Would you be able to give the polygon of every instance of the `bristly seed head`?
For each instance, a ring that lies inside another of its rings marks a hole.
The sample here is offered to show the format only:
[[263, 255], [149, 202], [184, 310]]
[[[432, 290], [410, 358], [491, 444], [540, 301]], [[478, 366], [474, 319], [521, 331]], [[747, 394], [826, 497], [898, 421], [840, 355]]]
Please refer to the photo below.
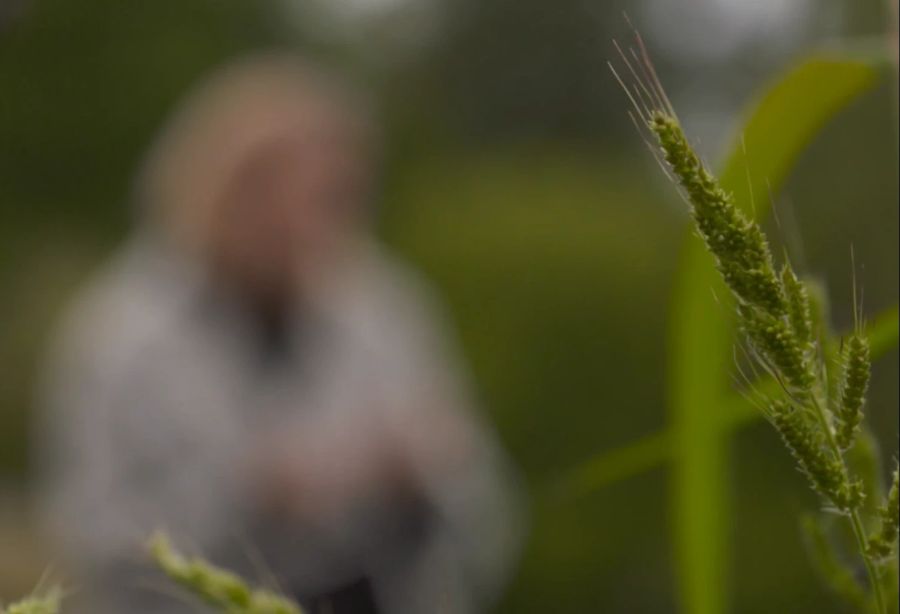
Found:
[[742, 302], [759, 307], [778, 317], [786, 313], [787, 306], [783, 288], [774, 268], [771, 251], [759, 226], [740, 211], [733, 202], [732, 196], [724, 191], [693, 150], [676, 118], [660, 111], [653, 111], [648, 126], [658, 140], [663, 157], [687, 195], [698, 230], [715, 258], [719, 270], [728, 286]]
[[5, 608], [0, 605], [0, 614], [56, 614], [59, 610], [62, 599], [62, 592], [58, 589], [52, 589], [44, 593], [33, 595], [15, 603], [11, 604]]
[[823, 296], [798, 278], [788, 262], [777, 272], [768, 241], [758, 224], [735, 204], [733, 195], [725, 191], [689, 143], [648, 57], [639, 35], [635, 33], [641, 56], [630, 49], [635, 65], [616, 43], [617, 50], [635, 83], [629, 87], [610, 63], [611, 70], [635, 108], [629, 114], [665, 173], [678, 184], [680, 194], [688, 201], [696, 227], [725, 283], [737, 300], [738, 322], [749, 340], [750, 356], [783, 386], [785, 400], [761, 402], [762, 408], [814, 489], [848, 518], [859, 543], [879, 613], [885, 611], [873, 560], [891, 553], [899, 531], [897, 471], [887, 503], [881, 509], [882, 524], [879, 534], [866, 541], [859, 514], [866, 495], [862, 481], [852, 476], [844, 453], [856, 437], [869, 376], [869, 348], [862, 333], [854, 283], [854, 315], [857, 326], [845, 352], [843, 379], [831, 377], [826, 356], [830, 349]]
[[785, 263], [782, 268], [781, 278], [785, 293], [789, 320], [797, 338], [800, 343], [808, 346], [812, 344], [814, 339], [811, 302], [809, 294], [805, 284], [801, 282], [789, 264]]
[[186, 558], [173, 549], [165, 535], [160, 533], [152, 537], [148, 545], [149, 552], [161, 570], [170, 578], [212, 606], [216, 607], [229, 614], [302, 614], [302, 610], [289, 600], [268, 590], [252, 590], [237, 576], [227, 571], [215, 567], [198, 558]]
[[836, 412], [838, 421], [837, 438], [838, 443], [844, 450], [852, 445], [855, 435], [863, 417], [863, 407], [870, 377], [871, 361], [869, 344], [866, 338], [858, 334], [853, 334], [845, 345], [842, 354], [842, 360], [843, 372], [840, 387], [840, 402]]
[[900, 471], [896, 467], [893, 473], [892, 484], [886, 500], [879, 510], [881, 525], [880, 530], [868, 540], [868, 550], [870, 555], [880, 558], [886, 558], [892, 556], [898, 536], [898, 529], [900, 529], [900, 483]]
[[801, 411], [781, 400], [772, 402], [769, 414], [772, 423], [795, 458], [802, 473], [807, 476], [813, 489], [826, 498], [838, 509], [845, 512], [857, 507], [862, 503], [864, 496], [862, 486], [859, 482], [849, 480], [843, 462], [827, 449], [825, 440], [820, 430], [804, 416]]
[[738, 309], [742, 329], [763, 359], [775, 368], [791, 391], [800, 397], [805, 397], [812, 393], [812, 389], [816, 378], [814, 366], [803, 346], [798, 341], [793, 330], [784, 318], [775, 317], [761, 309], [742, 304]]

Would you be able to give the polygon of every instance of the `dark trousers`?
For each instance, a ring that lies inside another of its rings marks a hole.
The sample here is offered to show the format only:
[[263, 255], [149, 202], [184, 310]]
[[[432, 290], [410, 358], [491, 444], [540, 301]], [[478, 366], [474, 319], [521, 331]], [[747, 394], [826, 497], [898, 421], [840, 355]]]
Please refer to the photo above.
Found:
[[375, 602], [374, 595], [370, 581], [366, 578], [362, 578], [354, 582], [310, 599], [299, 599], [309, 614], [379, 614]]

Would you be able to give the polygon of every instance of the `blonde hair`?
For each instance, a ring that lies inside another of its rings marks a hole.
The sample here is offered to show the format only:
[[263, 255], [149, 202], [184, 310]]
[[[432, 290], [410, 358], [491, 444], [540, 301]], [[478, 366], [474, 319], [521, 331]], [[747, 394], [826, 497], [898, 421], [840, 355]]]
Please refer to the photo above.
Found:
[[266, 52], [242, 58], [214, 72], [193, 89], [167, 122], [149, 151], [136, 183], [136, 196], [141, 212], [154, 230], [160, 232], [180, 247], [192, 252], [204, 252], [208, 243], [208, 232], [216, 209], [229, 180], [244, 161], [262, 147], [291, 135], [303, 134], [323, 120], [332, 121], [349, 131], [364, 152], [371, 153], [376, 137], [374, 126], [364, 99], [346, 83], [319, 67], [290, 53]]

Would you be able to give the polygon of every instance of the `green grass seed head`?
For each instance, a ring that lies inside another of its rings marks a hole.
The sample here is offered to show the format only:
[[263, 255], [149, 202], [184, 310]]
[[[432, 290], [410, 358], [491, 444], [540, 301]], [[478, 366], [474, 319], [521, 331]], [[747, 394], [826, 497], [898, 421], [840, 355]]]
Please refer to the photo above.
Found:
[[898, 482], [900, 478], [900, 472], [896, 467], [893, 473], [892, 484], [885, 502], [879, 509], [879, 516], [881, 524], [879, 531], [870, 538], [868, 544], [868, 550], [871, 555], [878, 558], [885, 559], [893, 554], [900, 527], [900, 486]]
[[815, 381], [815, 369], [804, 347], [785, 318], [776, 317], [760, 309], [747, 305], [739, 306], [740, 324], [753, 346], [768, 363], [775, 368], [783, 379], [783, 383], [800, 396], [808, 395]]
[[811, 360], [812, 318], [809, 295], [804, 285], [786, 264], [780, 276], [776, 273], [770, 247], [761, 229], [736, 206], [731, 195], [725, 192], [694, 151], [675, 116], [663, 109], [650, 112], [648, 127], [656, 137], [664, 159], [687, 196], [697, 228], [711, 253], [726, 284], [739, 301], [739, 314], [742, 328], [761, 357], [777, 370], [784, 382], [796, 393], [809, 394], [816, 380], [816, 368]]
[[159, 567], [169, 578], [210, 604], [215, 606], [249, 604], [249, 590], [240, 579], [230, 573], [218, 570], [198, 559], [188, 559], [177, 552], [163, 534], [157, 534], [151, 540], [148, 547], [150, 554]]
[[869, 549], [861, 515], [867, 492], [858, 478], [852, 478], [835, 426], [846, 428], [852, 440], [862, 415], [848, 412], [848, 421], [836, 416], [843, 388], [864, 398], [865, 391], [859, 379], [845, 387], [831, 369], [831, 336], [824, 293], [798, 279], [789, 264], [777, 272], [767, 238], [757, 223], [736, 205], [732, 194], [726, 192], [691, 146], [662, 87], [639, 34], [634, 33], [638, 51], [627, 54], [615, 44], [627, 72], [624, 80], [611, 63], [611, 70], [633, 105], [631, 116], [640, 133], [644, 133], [654, 156], [689, 204], [696, 227], [729, 290], [737, 298], [738, 322], [750, 341], [752, 356], [784, 387], [783, 400], [765, 402], [763, 409], [813, 488], [846, 517], [860, 547], [859, 552], [869, 580], [870, 590], [860, 601], [872, 602], [879, 614], [886, 614], [884, 597], [871, 548], [884, 550], [883, 541], [894, 542], [897, 531], [896, 493], [885, 506], [891, 513], [882, 511], [884, 529]]
[[797, 462], [802, 473], [807, 476], [813, 489], [821, 495], [831, 501], [838, 510], [847, 511], [860, 505], [864, 496], [861, 484], [849, 480], [843, 463], [827, 449], [825, 439], [819, 428], [800, 411], [785, 401], [777, 400], [771, 403], [770, 412], [771, 421]]
[[810, 296], [806, 286], [796, 275], [790, 265], [785, 264], [782, 269], [781, 276], [782, 284], [784, 289], [789, 320], [798, 340], [801, 344], [808, 345], [814, 341], [813, 320]]
[[815, 341], [820, 341], [832, 334], [830, 323], [830, 308], [825, 284], [821, 280], [814, 278], [806, 278], [801, 282], [806, 291], [809, 302], [810, 316], [813, 339]]
[[867, 339], [859, 334], [853, 334], [844, 346], [841, 359], [842, 367], [842, 374], [840, 386], [840, 397], [836, 412], [837, 422], [836, 438], [841, 448], [845, 449], [851, 446], [863, 417], [863, 407], [870, 377], [871, 366], [870, 347]]
[[55, 588], [40, 594], [33, 595], [15, 603], [11, 604], [5, 608], [0, 605], [0, 614], [58, 614], [62, 598], [62, 590]]
[[694, 151], [676, 118], [662, 111], [653, 111], [648, 126], [657, 139], [664, 159], [687, 196], [699, 232], [715, 258], [717, 266], [727, 285], [742, 302], [759, 307], [767, 312], [778, 315], [786, 313], [787, 305], [783, 288], [774, 268], [771, 252], [762, 230], [736, 206], [731, 195], [725, 192]]
[[268, 590], [253, 590], [243, 580], [233, 573], [218, 568], [198, 558], [186, 558], [174, 549], [165, 535], [158, 533], [151, 538], [148, 547], [151, 556], [162, 571], [171, 579], [210, 605], [228, 614], [302, 614], [302, 610], [289, 599]]

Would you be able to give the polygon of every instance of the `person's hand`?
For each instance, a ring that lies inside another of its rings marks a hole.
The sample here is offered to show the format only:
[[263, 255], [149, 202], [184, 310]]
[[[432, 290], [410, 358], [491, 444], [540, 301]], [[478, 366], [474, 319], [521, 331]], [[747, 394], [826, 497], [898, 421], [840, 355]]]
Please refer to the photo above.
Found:
[[310, 523], [326, 522], [368, 500], [397, 496], [412, 488], [411, 470], [385, 432], [374, 427], [364, 428], [357, 424], [339, 428], [293, 429], [261, 436], [251, 460], [250, 477], [257, 502], [270, 513]]

